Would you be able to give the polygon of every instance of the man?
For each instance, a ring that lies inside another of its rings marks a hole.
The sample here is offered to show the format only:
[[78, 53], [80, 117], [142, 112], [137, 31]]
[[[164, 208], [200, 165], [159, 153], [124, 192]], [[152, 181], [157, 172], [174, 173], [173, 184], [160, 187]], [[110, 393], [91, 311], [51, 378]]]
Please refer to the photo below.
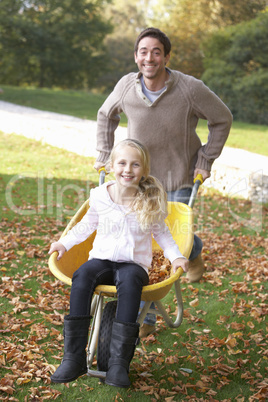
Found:
[[[229, 134], [232, 122], [232, 114], [225, 104], [201, 81], [177, 71], [168, 69], [166, 66], [170, 58], [171, 44], [167, 36], [157, 28], [148, 28], [140, 33], [135, 44], [134, 56], [139, 72], [128, 74], [121, 78], [98, 112], [97, 147], [99, 154], [96, 160], [95, 167], [98, 171], [107, 161], [114, 142], [114, 133], [120, 121], [120, 113], [124, 112], [128, 119], [128, 137], [138, 140], [146, 145], [151, 155], [151, 174], [161, 181], [168, 195], [168, 200], [188, 203], [194, 178], [200, 173], [205, 181], [210, 175], [211, 168], [214, 161], [220, 154]], [[204, 272], [204, 264], [201, 256], [202, 242], [200, 238], [195, 235], [193, 248], [189, 260], [189, 268], [187, 277], [190, 282], [199, 282]], [[209, 132], [207, 143], [203, 146], [195, 131], [199, 118], [207, 120]], [[155, 316], [152, 321], [145, 320], [140, 332], [140, 336], [146, 336], [154, 330]]]

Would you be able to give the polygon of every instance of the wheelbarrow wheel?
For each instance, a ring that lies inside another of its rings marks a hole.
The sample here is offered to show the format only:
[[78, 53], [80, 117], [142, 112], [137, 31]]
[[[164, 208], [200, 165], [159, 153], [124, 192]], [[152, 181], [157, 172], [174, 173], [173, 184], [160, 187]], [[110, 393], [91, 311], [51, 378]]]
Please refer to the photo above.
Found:
[[108, 363], [110, 355], [110, 345], [112, 329], [113, 321], [115, 317], [117, 305], [117, 300], [114, 301], [111, 301], [107, 303], [103, 311], [103, 313], [99, 331], [98, 343], [97, 354], [97, 366], [99, 371], [103, 371], [108, 372]]

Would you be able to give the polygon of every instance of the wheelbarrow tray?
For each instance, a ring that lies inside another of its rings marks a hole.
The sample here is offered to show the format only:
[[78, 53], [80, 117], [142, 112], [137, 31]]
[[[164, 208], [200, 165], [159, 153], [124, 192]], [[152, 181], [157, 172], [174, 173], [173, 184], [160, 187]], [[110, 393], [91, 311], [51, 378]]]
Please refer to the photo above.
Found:
[[[187, 259], [192, 249], [193, 243], [193, 213], [192, 208], [185, 204], [177, 202], [168, 202], [168, 215], [166, 222], [171, 232], [174, 239], [178, 245], [181, 252]], [[49, 267], [54, 276], [66, 284], [71, 286], [73, 273], [88, 259], [89, 252], [92, 248], [96, 233], [95, 231], [87, 240], [71, 248], [68, 252], [64, 253], [63, 257], [58, 262], [57, 257], [57, 252], [54, 252], [49, 259]], [[145, 301], [154, 301], [161, 300], [169, 291], [175, 281], [177, 281], [183, 272], [180, 267], [177, 272], [161, 282], [155, 284], [144, 286], [141, 299]], [[71, 228], [82, 219], [89, 207], [89, 201], [86, 200], [68, 224], [61, 236], [64, 237]], [[100, 285], [95, 290], [96, 294], [102, 293], [111, 297], [116, 296], [116, 286]], [[161, 250], [160, 247], [152, 237], [152, 246], [153, 250]]]

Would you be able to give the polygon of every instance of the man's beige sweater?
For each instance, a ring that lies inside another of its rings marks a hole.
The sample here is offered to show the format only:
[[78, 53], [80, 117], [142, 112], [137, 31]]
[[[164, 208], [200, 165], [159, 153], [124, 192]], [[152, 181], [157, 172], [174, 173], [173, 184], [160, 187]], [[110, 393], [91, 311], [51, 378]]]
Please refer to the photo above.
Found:
[[[150, 102], [143, 93], [140, 79], [141, 73], [131, 73], [123, 77], [117, 84], [98, 112], [97, 149], [100, 153], [96, 161], [107, 163], [114, 141], [114, 133], [120, 121], [120, 113], [124, 112], [128, 119], [128, 137], [138, 140], [148, 147], [151, 158], [151, 174], [160, 180], [167, 191], [172, 191], [184, 187], [192, 186], [194, 169], [198, 168], [206, 170], [210, 170], [215, 159], [219, 156], [226, 141], [232, 124], [232, 114], [225, 104], [201, 81], [174, 70], [168, 70], [170, 74], [165, 90], [154, 103]], [[208, 142], [203, 146], [196, 132], [197, 123], [200, 118], [208, 121]]]

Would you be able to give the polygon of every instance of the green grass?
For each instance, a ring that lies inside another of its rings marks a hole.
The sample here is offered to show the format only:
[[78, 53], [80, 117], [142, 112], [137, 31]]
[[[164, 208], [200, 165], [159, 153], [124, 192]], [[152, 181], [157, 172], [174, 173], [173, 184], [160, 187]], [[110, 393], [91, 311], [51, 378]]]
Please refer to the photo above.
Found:
[[[128, 389], [120, 389], [101, 384], [97, 380], [84, 376], [68, 385], [50, 383], [51, 365], [58, 365], [63, 353], [62, 328], [63, 316], [68, 313], [70, 288], [56, 280], [48, 270], [48, 249], [52, 240], [57, 239], [71, 217], [88, 195], [91, 187], [97, 185], [98, 178], [93, 169], [93, 159], [82, 157], [20, 136], [0, 134], [1, 169], [0, 180], [1, 245], [0, 254], [0, 280], [1, 337], [0, 400], [20, 401], [47, 400], [100, 402], [113, 401], [233, 401], [265, 400], [268, 391], [263, 379], [267, 376], [267, 337], [265, 320], [267, 313], [265, 302], [267, 298], [267, 208], [263, 205], [259, 232], [244, 222], [250, 222], [253, 205], [248, 200], [229, 199], [214, 191], [202, 188], [195, 206], [195, 226], [204, 243], [203, 256], [206, 267], [204, 279], [198, 284], [188, 284], [183, 276], [181, 283], [184, 305], [184, 319], [179, 329], [168, 328], [159, 315], [156, 335], [143, 340], [136, 350], [130, 372], [132, 386]], [[171, 290], [163, 301], [171, 315], [174, 309], [174, 294]], [[179, 368], [192, 369], [192, 374], [181, 372]]]
[[[0, 96], [0, 100], [6, 101], [43, 110], [61, 113], [87, 119], [96, 120], [98, 110], [106, 98], [106, 95], [87, 92], [83, 91], [79, 91], [48, 89], [41, 89], [30, 87], [25, 88], [23, 87], [1, 86], [4, 91]], [[238, 122], [234, 122], [228, 139], [226, 145], [231, 147], [238, 148], [263, 155], [268, 155], [268, 126], [255, 125]], [[197, 131], [202, 141], [206, 143], [208, 130], [205, 121], [200, 121]], [[122, 114], [121, 123], [124, 126], [128, 125], [126, 117]]]
[[45, 110], [68, 115], [72, 115], [80, 118], [91, 119], [96, 119], [96, 111], [103, 103], [106, 97], [105, 95], [88, 93], [90, 92], [80, 91], [53, 89], [40, 89], [33, 87], [18, 87], [2, 86], [4, 93], [0, 95], [0, 99], [3, 100], [21, 105], [35, 108], [41, 110]]
[[[263, 155], [268, 157], [268, 126], [262, 125], [257, 125], [234, 121], [228, 138], [226, 144], [229, 147], [243, 149], [247, 151]], [[207, 140], [207, 135], [208, 131], [206, 122], [204, 120], [200, 120], [199, 122], [197, 131], [200, 138], [204, 144]]]

